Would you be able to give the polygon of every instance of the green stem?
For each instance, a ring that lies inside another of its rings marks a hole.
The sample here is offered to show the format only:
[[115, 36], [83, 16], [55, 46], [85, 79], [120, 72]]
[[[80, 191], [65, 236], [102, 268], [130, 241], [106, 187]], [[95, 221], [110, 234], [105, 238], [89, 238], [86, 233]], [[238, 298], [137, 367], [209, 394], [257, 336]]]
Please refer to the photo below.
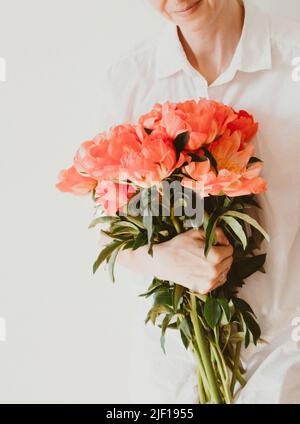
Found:
[[212, 365], [210, 358], [210, 353], [206, 338], [203, 329], [202, 325], [199, 320], [196, 307], [196, 297], [194, 294], [190, 294], [191, 304], [191, 318], [193, 325], [195, 333], [197, 343], [198, 347], [204, 367], [205, 371], [209, 384], [212, 400], [214, 403], [218, 404], [222, 403], [216, 380], [216, 377]]
[[200, 404], [206, 404], [206, 396], [204, 390], [203, 383], [201, 375], [199, 368], [197, 368], [198, 384], [199, 396]]
[[219, 355], [219, 357], [222, 363], [224, 372], [224, 376], [227, 380], [228, 378], [227, 365], [222, 351], [219, 344], [219, 330], [218, 332], [216, 328], [214, 332], [215, 336], [215, 343], [216, 341], [215, 347]]
[[221, 378], [222, 382], [225, 381], [226, 381], [226, 377], [221, 360], [220, 359], [218, 353], [214, 344], [212, 343], [210, 343], [210, 347], [212, 354], [214, 360], [215, 360], [217, 364], [217, 368]]
[[242, 343], [240, 342], [239, 341], [236, 345], [236, 349], [235, 353], [233, 369], [232, 373], [232, 377], [231, 381], [230, 388], [232, 395], [234, 394], [234, 390], [236, 382], [237, 376], [238, 366], [239, 368], [240, 356]]
[[172, 206], [171, 211], [171, 220], [175, 228], [177, 233], [180, 234], [182, 231], [181, 223], [179, 219], [174, 214], [174, 209]]
[[224, 369], [223, 364], [223, 362], [218, 351], [216, 347], [211, 342], [211, 348], [215, 358], [222, 383], [226, 404], [231, 404], [232, 402], [232, 398], [230, 390], [228, 386], [228, 378], [227, 369], [228, 368]]
[[209, 385], [205, 372], [200, 354], [198, 347], [196, 342], [193, 342], [193, 351], [196, 358], [196, 360], [198, 364], [197, 370], [198, 370], [201, 376], [202, 382], [207, 400], [210, 400], [210, 396]]
[[247, 383], [246, 381], [241, 374], [239, 370], [237, 372], [236, 378], [237, 376], [237, 381], [239, 382], [242, 387], [244, 387]]
[[[237, 381], [239, 382], [242, 387], [244, 387], [245, 386], [247, 382], [246, 381], [242, 375], [239, 369], [240, 368], [237, 368], [236, 377]], [[233, 361], [229, 359], [229, 361], [230, 361], [228, 365], [232, 372], [233, 372], [234, 364], [234, 362]]]

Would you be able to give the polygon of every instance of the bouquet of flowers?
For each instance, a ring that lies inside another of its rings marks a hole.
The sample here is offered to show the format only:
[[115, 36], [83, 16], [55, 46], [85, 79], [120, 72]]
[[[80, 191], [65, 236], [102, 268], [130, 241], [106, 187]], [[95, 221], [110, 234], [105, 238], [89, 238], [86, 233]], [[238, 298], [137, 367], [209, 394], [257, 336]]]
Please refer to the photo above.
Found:
[[205, 236], [205, 256], [217, 242], [216, 231], [220, 226], [234, 248], [233, 262], [225, 284], [208, 293], [197, 293], [181, 286], [179, 281], [164, 281], [155, 277], [146, 293], [140, 295], [153, 298], [153, 305], [146, 319], [161, 328], [161, 345], [164, 350], [166, 330], [179, 331], [185, 348], [192, 350], [196, 359], [200, 403], [232, 403], [238, 385], [245, 386], [244, 371], [240, 358], [241, 346], [259, 342], [261, 331], [251, 306], [238, 296], [238, 289], [244, 285], [246, 278], [258, 271], [263, 272], [266, 255], [257, 253], [263, 239], [268, 239], [266, 232], [252, 216], [250, 212], [259, 206], [255, 195], [266, 191], [266, 181], [261, 177], [262, 161], [255, 157], [255, 149], [252, 140], [258, 129], [258, 125], [250, 114], [242, 110], [238, 112], [226, 105], [213, 101], [202, 99], [175, 103], [155, 104], [150, 112], [140, 117], [137, 124], [126, 123], [112, 128], [81, 145], [75, 155], [72, 167], [60, 172], [58, 190], [79, 195], [92, 194], [96, 209], [96, 216], [90, 227], [100, 226], [108, 241], [93, 266], [94, 274], [102, 263], [106, 262], [113, 282], [115, 261], [119, 252], [126, 249], [135, 249], [147, 245], [151, 256], [155, 244], [165, 242], [185, 231], [203, 229]]

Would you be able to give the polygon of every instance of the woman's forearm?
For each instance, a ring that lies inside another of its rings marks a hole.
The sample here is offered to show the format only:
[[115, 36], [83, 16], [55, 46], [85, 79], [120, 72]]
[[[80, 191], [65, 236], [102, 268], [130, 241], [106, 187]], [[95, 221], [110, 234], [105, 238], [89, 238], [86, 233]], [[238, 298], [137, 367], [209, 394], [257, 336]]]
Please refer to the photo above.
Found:
[[142, 274], [149, 276], [154, 277], [154, 262], [152, 256], [148, 252], [148, 246], [143, 246], [133, 251], [133, 250], [129, 249], [120, 251], [117, 258], [117, 263], [129, 269]]
[[[132, 271], [145, 275], [149, 276], [153, 278], [154, 276], [154, 261], [152, 256], [148, 252], [148, 246], [142, 246], [135, 250], [130, 249], [122, 250], [117, 254], [116, 264], [124, 267]], [[112, 240], [104, 234], [101, 234], [100, 245], [103, 247]]]

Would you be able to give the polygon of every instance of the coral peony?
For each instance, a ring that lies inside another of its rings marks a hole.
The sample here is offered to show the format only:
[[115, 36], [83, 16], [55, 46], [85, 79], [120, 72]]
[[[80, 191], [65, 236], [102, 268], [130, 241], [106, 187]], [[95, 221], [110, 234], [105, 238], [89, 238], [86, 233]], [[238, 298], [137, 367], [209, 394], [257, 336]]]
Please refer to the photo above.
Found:
[[115, 183], [111, 181], [100, 181], [96, 189], [96, 204], [101, 205], [106, 214], [110, 216], [115, 214], [119, 211], [127, 204], [129, 200], [136, 191], [131, 185], [125, 184], [121, 184]]
[[229, 123], [233, 121], [237, 116], [233, 109], [220, 103], [210, 100], [202, 99], [197, 102], [194, 100], [190, 100], [180, 103], [173, 103], [167, 102], [162, 105], [156, 104], [152, 111], [140, 118], [139, 123], [145, 127], [154, 130], [158, 127], [164, 128], [169, 136], [173, 139], [182, 132], [189, 131], [190, 137], [186, 150], [193, 151], [197, 150], [205, 144], [209, 144], [225, 132]]
[[145, 134], [143, 136], [143, 140], [140, 146], [140, 150], [133, 152], [131, 151], [124, 154], [121, 159], [121, 167], [127, 174], [128, 179], [141, 187], [150, 187], [167, 178], [175, 169], [177, 165], [176, 152], [172, 143], [164, 140], [164, 135], [162, 135], [158, 132], [154, 132], [149, 135]]
[[59, 174], [59, 183], [56, 184], [56, 186], [59, 190], [63, 192], [68, 192], [80, 196], [86, 195], [92, 191], [93, 191], [97, 184], [96, 180], [92, 178], [84, 176], [77, 172], [73, 166], [65, 170], [62, 170]]
[[241, 134], [241, 148], [243, 148], [245, 143], [249, 142], [256, 134], [258, 130], [258, 123], [255, 122], [253, 116], [251, 115], [247, 112], [243, 110], [239, 111], [238, 116], [233, 121], [228, 124], [228, 128], [231, 132], [232, 133], [235, 131], [239, 131]]
[[118, 179], [123, 170], [120, 170], [120, 161], [122, 156], [126, 153], [136, 152], [140, 150], [140, 141], [136, 131], [135, 126], [128, 124], [123, 125], [119, 125], [109, 131], [109, 133], [102, 132], [96, 137], [93, 140], [83, 143], [77, 152], [74, 159], [74, 165], [78, 171], [84, 171], [90, 176], [99, 179]]

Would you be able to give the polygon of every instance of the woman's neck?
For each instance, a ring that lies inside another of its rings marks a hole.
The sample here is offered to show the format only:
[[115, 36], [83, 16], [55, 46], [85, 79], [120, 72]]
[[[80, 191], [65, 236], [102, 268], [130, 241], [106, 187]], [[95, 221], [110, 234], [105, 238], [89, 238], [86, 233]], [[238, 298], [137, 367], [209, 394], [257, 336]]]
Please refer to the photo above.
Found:
[[212, 15], [205, 17], [199, 25], [200, 29], [192, 32], [185, 32], [183, 28], [178, 27], [178, 35], [189, 61], [194, 68], [204, 76], [210, 86], [227, 68], [230, 64], [240, 39], [243, 27], [244, 19], [244, 8], [242, 0], [231, 0], [223, 2], [218, 12], [212, 10]]

